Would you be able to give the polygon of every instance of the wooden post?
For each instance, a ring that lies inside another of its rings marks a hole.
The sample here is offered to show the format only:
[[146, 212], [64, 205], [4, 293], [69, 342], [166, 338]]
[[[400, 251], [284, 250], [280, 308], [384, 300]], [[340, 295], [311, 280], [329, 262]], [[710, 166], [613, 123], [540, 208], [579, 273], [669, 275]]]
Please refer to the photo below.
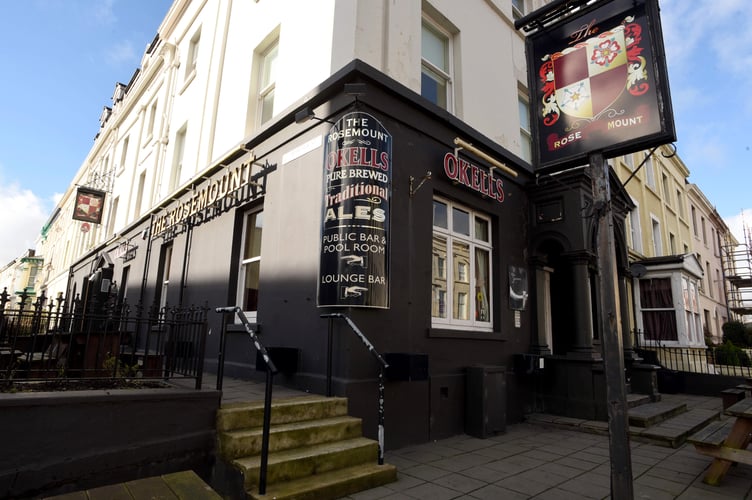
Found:
[[611, 472], [611, 498], [617, 500], [634, 499], [633, 492], [630, 445], [628, 431], [628, 410], [626, 402], [626, 391], [622, 340], [618, 328], [618, 302], [615, 290], [617, 278], [610, 188], [609, 181], [609, 168], [601, 153], [590, 153], [589, 158], [589, 168], [593, 192], [593, 214], [597, 229], [597, 246], [598, 276], [600, 292], [599, 303], [599, 323], [603, 352], [609, 431], [609, 441]]

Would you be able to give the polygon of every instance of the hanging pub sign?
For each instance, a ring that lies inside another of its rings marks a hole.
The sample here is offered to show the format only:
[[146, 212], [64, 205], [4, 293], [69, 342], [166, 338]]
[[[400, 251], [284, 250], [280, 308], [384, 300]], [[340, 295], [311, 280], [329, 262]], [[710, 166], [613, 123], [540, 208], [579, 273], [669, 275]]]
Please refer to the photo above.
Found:
[[75, 200], [75, 204], [72, 219], [85, 222], [99, 224], [101, 222], [106, 192], [83, 187], [78, 187]]
[[[563, 20], [540, 28], [526, 39], [529, 87], [531, 95], [531, 119], [534, 141], [534, 164], [537, 170], [553, 171], [587, 163], [588, 153], [599, 152], [610, 158], [674, 141], [675, 135], [657, 0], [600, 0], [589, 6], [583, 1], [578, 4], [579, 10], [567, 12]], [[528, 26], [535, 26], [535, 18]]]
[[324, 185], [319, 278], [318, 285], [318, 305], [383, 308], [389, 308], [389, 239], [392, 149], [392, 137], [380, 122], [370, 114], [357, 111], [344, 115], [336, 122], [327, 135], [324, 153], [325, 180]]

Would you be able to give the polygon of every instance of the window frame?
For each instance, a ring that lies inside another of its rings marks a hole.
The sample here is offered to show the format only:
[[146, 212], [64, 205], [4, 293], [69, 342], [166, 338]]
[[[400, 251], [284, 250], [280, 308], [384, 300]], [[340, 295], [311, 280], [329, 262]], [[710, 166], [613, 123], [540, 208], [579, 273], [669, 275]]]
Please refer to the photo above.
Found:
[[[262, 206], [258, 206], [245, 211], [242, 216], [242, 231], [240, 241], [240, 245], [238, 275], [238, 281], [236, 293], [236, 302], [241, 308], [243, 313], [249, 322], [254, 323], [258, 320], [258, 293], [260, 289], [260, 272], [262, 257], [261, 247], [263, 240], [263, 227], [264, 223], [263, 216], [264, 211]], [[247, 277], [246, 268], [258, 263], [258, 276], [259, 288], [257, 288], [256, 306], [255, 310], [246, 309], [245, 293], [246, 275]], [[248, 241], [249, 236], [256, 233], [250, 233], [248, 225], [251, 217], [254, 217], [254, 222], [258, 225], [259, 214], [261, 217], [261, 226], [256, 225], [253, 227], [261, 229], [258, 234], [259, 240], [257, 243], [258, 253], [250, 256], [245, 256], [245, 251]]]
[[[421, 87], [420, 92], [423, 97], [429, 100], [438, 106], [450, 112], [454, 112], [454, 92], [453, 88], [454, 62], [453, 52], [454, 48], [454, 37], [452, 33], [427, 14], [423, 14], [421, 28]], [[424, 30], [428, 30], [438, 39], [444, 42], [444, 49], [446, 61], [446, 68], [442, 68], [426, 57], [422, 41]], [[442, 78], [445, 88], [445, 106], [440, 103], [438, 98], [435, 102], [424, 94], [423, 77], [431, 78], [436, 81], [436, 77]]]
[[[274, 104], [276, 88], [275, 65], [278, 61], [279, 53], [279, 39], [275, 38], [258, 53], [258, 78], [257, 82], [258, 86], [257, 99], [257, 121], [258, 125], [262, 125], [271, 120], [274, 116]], [[272, 107], [270, 109], [266, 108], [267, 104]], [[271, 97], [270, 102], [266, 99]], [[268, 110], [268, 115], [264, 112]]]
[[[431, 328], [456, 331], [469, 331], [475, 333], [493, 333], [495, 304], [493, 294], [493, 265], [494, 255], [493, 248], [492, 219], [490, 215], [473, 209], [468, 206], [436, 195], [432, 201], [433, 207], [437, 203], [445, 205], [447, 210], [447, 227], [437, 226], [436, 221], [432, 221], [433, 240], [440, 239], [444, 241], [446, 256], [443, 258], [447, 265], [442, 278], [432, 271], [431, 310]], [[455, 290], [455, 284], [460, 278], [454, 257], [455, 246], [459, 245], [467, 246], [468, 258], [466, 272], [467, 284], [466, 303], [466, 319], [460, 319], [461, 311], [454, 311], [459, 305], [459, 294], [465, 290]], [[478, 306], [478, 301], [474, 299], [478, 290], [477, 257], [479, 252], [487, 254], [484, 272], [487, 282], [483, 288], [486, 293], [485, 300], [488, 320], [475, 319], [484, 306]], [[468, 214], [469, 234], [463, 234], [454, 227], [453, 214], [455, 209]], [[477, 235], [476, 222], [482, 222], [485, 227], [487, 241]], [[432, 245], [432, 253], [442, 259], [441, 253]], [[444, 287], [435, 283], [438, 281], [444, 282]]]

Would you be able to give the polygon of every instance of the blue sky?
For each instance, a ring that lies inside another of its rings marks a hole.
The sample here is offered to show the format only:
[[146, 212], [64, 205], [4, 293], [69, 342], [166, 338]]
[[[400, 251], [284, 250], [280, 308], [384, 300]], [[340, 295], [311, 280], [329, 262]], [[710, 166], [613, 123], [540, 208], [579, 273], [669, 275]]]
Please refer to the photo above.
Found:
[[[109, 106], [116, 81], [128, 83], [173, 0], [0, 0], [0, 60], [4, 69], [0, 82], [0, 199], [3, 211], [0, 217], [0, 268], [33, 246], [39, 231], [89, 152], [99, 128], [98, 118], [104, 106]], [[747, 0], [660, 0], [678, 138], [676, 145], [679, 154], [691, 172], [689, 181], [697, 184], [736, 234], [741, 234], [741, 213], [745, 210], [744, 223], [752, 226], [752, 200], [748, 194], [752, 186], [752, 137], [747, 136], [752, 116], [752, 100], [745, 99], [746, 90], [752, 87], [752, 54], [746, 49], [752, 45], [752, 13]]]

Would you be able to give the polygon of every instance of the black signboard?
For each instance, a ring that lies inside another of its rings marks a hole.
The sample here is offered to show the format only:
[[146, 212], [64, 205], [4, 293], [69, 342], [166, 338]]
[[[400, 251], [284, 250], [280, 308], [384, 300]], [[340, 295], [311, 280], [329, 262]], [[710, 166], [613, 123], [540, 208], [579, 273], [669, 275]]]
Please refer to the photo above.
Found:
[[98, 224], [101, 222], [106, 194], [105, 192], [89, 188], [79, 187], [77, 190], [72, 218], [76, 220]]
[[590, 7], [582, 6], [563, 21], [529, 35], [526, 43], [531, 101], [531, 119], [535, 140], [534, 157], [537, 170], [558, 170], [587, 163], [588, 154], [599, 151], [609, 158], [673, 141], [675, 137], [657, 0], [601, 0]]
[[318, 299], [318, 306], [343, 306], [389, 308], [389, 239], [392, 151], [392, 137], [382, 124], [370, 114], [354, 111], [340, 118], [327, 134], [324, 158], [325, 176]]

